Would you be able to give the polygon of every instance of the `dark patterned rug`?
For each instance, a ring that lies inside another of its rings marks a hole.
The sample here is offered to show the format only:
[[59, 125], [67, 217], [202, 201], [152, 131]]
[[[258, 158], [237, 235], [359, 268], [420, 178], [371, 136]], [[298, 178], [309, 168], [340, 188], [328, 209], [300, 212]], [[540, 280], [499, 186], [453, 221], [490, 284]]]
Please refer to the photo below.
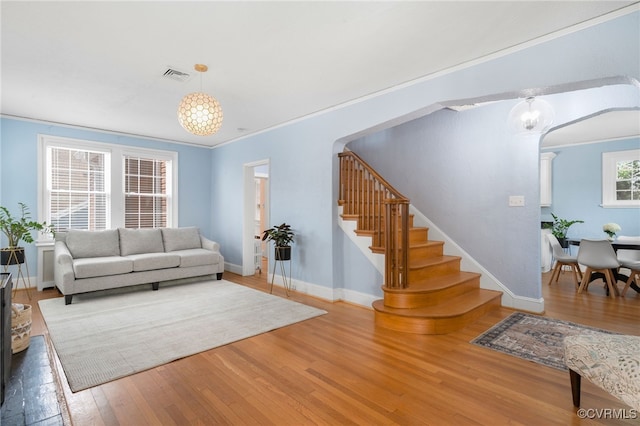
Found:
[[609, 331], [581, 325], [566, 321], [530, 314], [515, 312], [472, 341], [471, 343], [554, 368], [561, 370], [567, 370], [563, 360], [563, 338], [570, 335], [600, 333], [616, 334]]

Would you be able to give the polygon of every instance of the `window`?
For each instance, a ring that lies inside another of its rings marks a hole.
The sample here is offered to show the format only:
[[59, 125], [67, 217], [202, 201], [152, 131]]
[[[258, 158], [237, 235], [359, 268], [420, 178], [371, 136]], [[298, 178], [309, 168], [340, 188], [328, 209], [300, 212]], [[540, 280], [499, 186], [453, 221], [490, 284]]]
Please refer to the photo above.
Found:
[[146, 228], [165, 227], [167, 223], [167, 161], [161, 160], [126, 156], [124, 159], [125, 179], [125, 228]]
[[38, 218], [54, 225], [57, 232], [72, 229], [102, 230], [121, 227], [138, 228], [177, 226], [176, 183], [177, 152], [153, 150], [41, 135], [38, 156], [40, 175]]
[[48, 193], [46, 209], [49, 213], [48, 222], [52, 224], [56, 230], [78, 229], [99, 230], [106, 229], [107, 221], [107, 209], [109, 196], [105, 182], [109, 178], [107, 174], [108, 153], [49, 146], [47, 150], [47, 185]]
[[640, 207], [640, 150], [630, 150], [626, 151], [608, 152], [603, 153], [603, 207]]

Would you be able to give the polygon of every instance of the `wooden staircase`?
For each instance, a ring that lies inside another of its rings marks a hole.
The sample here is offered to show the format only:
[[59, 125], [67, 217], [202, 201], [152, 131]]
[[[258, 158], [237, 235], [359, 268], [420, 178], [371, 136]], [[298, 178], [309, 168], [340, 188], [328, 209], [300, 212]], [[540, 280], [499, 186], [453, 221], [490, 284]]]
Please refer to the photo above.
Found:
[[[373, 302], [376, 324], [387, 329], [418, 334], [445, 334], [463, 328], [491, 310], [500, 306], [501, 292], [480, 288], [480, 274], [460, 270], [461, 257], [444, 255], [444, 242], [428, 240], [428, 228], [413, 226], [413, 216], [408, 214], [408, 201], [392, 188], [363, 161], [351, 152], [340, 153], [341, 165], [341, 196], [339, 202], [343, 207], [343, 220], [357, 220], [356, 233], [361, 236], [372, 236], [371, 251], [385, 254], [385, 267], [396, 271], [385, 270], [384, 299]], [[385, 204], [403, 204], [406, 200], [407, 208], [397, 217], [388, 217], [395, 214], [393, 209], [383, 208]], [[399, 225], [403, 222], [401, 215], [406, 215], [406, 229]], [[385, 231], [392, 227], [391, 236]]]

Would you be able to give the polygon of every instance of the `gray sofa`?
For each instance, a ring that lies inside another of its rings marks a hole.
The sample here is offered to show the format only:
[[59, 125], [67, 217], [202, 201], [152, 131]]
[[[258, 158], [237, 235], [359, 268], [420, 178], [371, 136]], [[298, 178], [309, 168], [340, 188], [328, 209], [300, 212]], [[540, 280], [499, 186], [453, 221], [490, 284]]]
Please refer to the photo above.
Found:
[[54, 252], [54, 275], [55, 285], [65, 297], [65, 304], [70, 304], [74, 294], [151, 283], [154, 290], [158, 289], [160, 281], [164, 281], [216, 274], [218, 280], [222, 279], [224, 268], [224, 259], [219, 250], [219, 244], [200, 235], [198, 229], [194, 227], [179, 228], [129, 229], [122, 228], [100, 231], [87, 231], [73, 230], [63, 233], [57, 233]]

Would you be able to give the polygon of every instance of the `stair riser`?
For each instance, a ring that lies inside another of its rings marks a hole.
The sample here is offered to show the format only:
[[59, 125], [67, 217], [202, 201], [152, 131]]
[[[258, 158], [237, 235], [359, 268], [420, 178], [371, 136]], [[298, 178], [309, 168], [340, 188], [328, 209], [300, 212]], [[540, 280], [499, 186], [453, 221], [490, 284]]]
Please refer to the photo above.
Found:
[[428, 278], [437, 277], [454, 273], [460, 271], [460, 259], [454, 259], [441, 263], [427, 266], [417, 269], [411, 269], [409, 273], [409, 282], [426, 279]]
[[428, 228], [411, 228], [409, 234], [409, 243], [420, 243], [428, 241]]
[[409, 256], [410, 261], [414, 259], [421, 259], [433, 257], [439, 257], [443, 255], [443, 244], [434, 244], [428, 246], [410, 247]]
[[434, 306], [451, 298], [479, 288], [481, 282], [477, 277], [443, 289], [428, 292], [412, 293], [385, 292], [384, 297], [384, 305], [388, 307], [407, 309]]
[[500, 305], [500, 298], [496, 298], [467, 312], [449, 317], [443, 318], [426, 318], [406, 317], [391, 315], [381, 312], [375, 311], [375, 322], [377, 326], [396, 331], [416, 334], [429, 335], [447, 334], [461, 329], [472, 323], [493, 309], [497, 309]]

